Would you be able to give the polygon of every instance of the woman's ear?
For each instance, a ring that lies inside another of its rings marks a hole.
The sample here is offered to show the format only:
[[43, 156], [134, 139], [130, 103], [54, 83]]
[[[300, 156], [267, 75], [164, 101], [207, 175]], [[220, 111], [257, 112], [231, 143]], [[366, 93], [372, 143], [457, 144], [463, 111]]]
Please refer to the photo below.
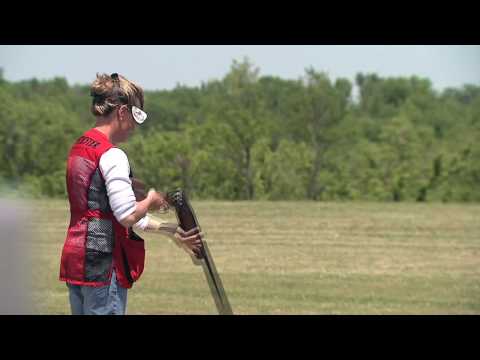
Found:
[[127, 106], [123, 105], [119, 107], [118, 112], [118, 113], [120, 120], [122, 120], [126, 118], [128, 114], [127, 115], [128, 110]]

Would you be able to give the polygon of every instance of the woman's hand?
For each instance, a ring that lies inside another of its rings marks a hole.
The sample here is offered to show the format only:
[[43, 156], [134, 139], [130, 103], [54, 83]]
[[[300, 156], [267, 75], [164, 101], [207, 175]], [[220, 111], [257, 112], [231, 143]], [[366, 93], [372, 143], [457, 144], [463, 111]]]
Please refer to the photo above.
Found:
[[165, 211], [169, 209], [169, 205], [166, 199], [166, 195], [160, 192], [156, 192], [154, 189], [150, 189], [148, 193], [146, 192], [146, 188], [144, 183], [140, 180], [136, 178], [132, 178], [132, 186], [137, 203], [146, 199], [146, 198], [150, 198], [150, 203], [149, 210], [161, 210]]
[[196, 227], [188, 231], [184, 231], [180, 226], [177, 226], [176, 231], [175, 229], [174, 237], [177, 243], [188, 253], [192, 256], [200, 254], [202, 246], [202, 237], [203, 235], [198, 227]]
[[176, 245], [192, 256], [196, 256], [201, 253], [202, 243], [202, 238], [204, 235], [198, 227], [196, 227], [188, 231], [184, 231], [178, 224], [164, 221], [156, 219], [150, 214], [148, 223], [144, 230], [148, 232], [157, 232], [165, 235], [171, 239]]
[[161, 210], [165, 211], [169, 209], [169, 205], [166, 199], [166, 195], [164, 193], [158, 192], [153, 189], [150, 189], [146, 197], [150, 199], [150, 203], [149, 210], [155, 211], [156, 210]]

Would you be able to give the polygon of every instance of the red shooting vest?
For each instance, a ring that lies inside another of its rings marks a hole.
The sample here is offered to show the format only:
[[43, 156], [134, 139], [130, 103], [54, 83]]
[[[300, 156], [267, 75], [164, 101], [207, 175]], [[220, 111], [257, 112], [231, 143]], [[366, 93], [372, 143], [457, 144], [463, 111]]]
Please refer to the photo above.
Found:
[[120, 285], [125, 288], [131, 288], [134, 282], [139, 279], [144, 269], [145, 253], [144, 240], [134, 233], [131, 228], [127, 229], [116, 220], [110, 207], [104, 180], [99, 167], [100, 156], [113, 146], [105, 135], [97, 130], [90, 129], [74, 143], [68, 157], [66, 179], [70, 205], [71, 216], [66, 238], [62, 252], [60, 271], [60, 280], [76, 285], [101, 286], [110, 284], [112, 272], [114, 268]]

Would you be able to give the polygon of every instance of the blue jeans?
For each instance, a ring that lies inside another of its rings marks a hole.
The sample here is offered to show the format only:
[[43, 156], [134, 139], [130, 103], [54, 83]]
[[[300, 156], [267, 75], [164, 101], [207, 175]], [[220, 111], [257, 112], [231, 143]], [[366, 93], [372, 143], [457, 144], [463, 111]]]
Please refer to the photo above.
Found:
[[72, 315], [125, 315], [126, 311], [127, 297], [127, 289], [120, 286], [117, 281], [115, 271], [113, 271], [110, 285], [98, 287], [74, 285], [67, 283], [67, 286], [69, 290], [69, 297]]

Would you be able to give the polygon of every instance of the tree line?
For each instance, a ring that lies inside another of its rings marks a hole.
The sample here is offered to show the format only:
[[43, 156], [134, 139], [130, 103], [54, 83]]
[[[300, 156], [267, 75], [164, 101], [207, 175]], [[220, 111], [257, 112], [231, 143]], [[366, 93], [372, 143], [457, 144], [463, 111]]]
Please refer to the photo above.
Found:
[[[221, 79], [210, 80], [196, 87], [177, 85], [173, 90], [145, 91], [145, 109], [150, 117], [135, 133], [128, 143], [119, 146], [128, 154], [133, 172], [148, 185], [164, 191], [182, 186], [194, 199], [253, 200], [280, 200], [443, 201], [467, 202], [480, 201], [480, 86], [470, 85], [436, 91], [429, 79], [416, 77], [381, 77], [375, 74], [357, 74], [354, 83], [344, 78], [331, 79], [326, 73], [308, 67], [301, 78], [293, 80], [272, 76], [261, 76], [258, 68], [246, 58], [233, 61], [228, 73]], [[11, 82], [4, 79], [0, 71], [0, 188], [31, 196], [66, 197], [65, 170], [67, 154], [73, 142], [86, 130], [94, 125], [95, 119], [90, 113], [89, 85], [69, 85], [64, 78]], [[358, 91], [358, 98], [354, 99], [352, 92], [355, 84]]]

